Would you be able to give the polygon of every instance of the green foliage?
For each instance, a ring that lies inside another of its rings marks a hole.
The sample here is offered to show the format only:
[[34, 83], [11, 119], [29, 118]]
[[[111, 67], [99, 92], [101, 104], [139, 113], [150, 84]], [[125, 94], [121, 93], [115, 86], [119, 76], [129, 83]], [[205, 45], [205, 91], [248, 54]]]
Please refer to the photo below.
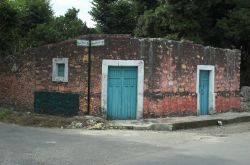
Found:
[[93, 0], [92, 4], [93, 4], [92, 10], [90, 12], [94, 20], [97, 24], [97, 28], [98, 28], [100, 32], [104, 33], [115, 34], [119, 33], [124, 34], [124, 33], [128, 34], [132, 33], [135, 27], [136, 22], [136, 18], [135, 11], [133, 5], [130, 1], [126, 0]]
[[0, 5], [0, 16], [3, 20], [2, 19], [0, 23], [4, 25], [0, 32], [1, 36], [0, 46], [0, 50], [1, 56], [10, 54], [14, 54], [26, 48], [31, 46], [28, 41], [27, 35], [31, 30], [35, 28], [39, 25], [50, 21], [53, 17], [53, 13], [48, 0], [38, 0], [34, 1], [26, 0], [4, 0]]
[[12, 114], [12, 111], [8, 109], [4, 108], [0, 108], [0, 120], [2, 120], [6, 118]]
[[226, 48], [236, 48], [242, 50], [242, 63], [241, 68], [242, 74], [241, 85], [250, 85], [250, 19], [250, 2], [243, 0], [212, 0], [208, 1], [192, 0], [159, 0], [156, 7], [148, 9], [147, 7], [143, 14], [139, 16], [135, 30], [135, 35], [141, 37], [164, 37], [177, 40], [186, 39], [194, 41], [196, 43], [200, 43], [205, 45], [209, 45]]
[[53, 17], [53, 13], [52, 9], [50, 5], [50, 1], [48, 0], [37, 0], [33, 1], [27, 0], [8, 0], [9, 4], [17, 11], [18, 15], [18, 19], [19, 23], [17, 28], [11, 30], [16, 34], [14, 46], [15, 46], [15, 49], [12, 49], [12, 54], [13, 54], [20, 51], [32, 46], [29, 41], [28, 34], [34, 29], [38, 26], [42, 24], [47, 23], [51, 21]]
[[4, 0], [0, 2], [0, 55], [5, 55], [11, 53], [11, 48], [12, 50], [14, 44], [15, 32], [11, 29], [13, 29], [17, 28], [18, 24], [18, 14], [16, 10], [5, 0]]
[[54, 16], [49, 0], [2, 0], [0, 3], [0, 54], [1, 56], [10, 54], [14, 54], [25, 49], [30, 47], [34, 47], [50, 43], [52, 43], [64, 40], [84, 34], [91, 33], [96, 33], [96, 29], [89, 29], [86, 24], [81, 21], [78, 17], [79, 10], [74, 8], [68, 9], [67, 13], [63, 16], [57, 17]]
[[229, 39], [233, 39], [232, 41], [235, 45], [242, 44], [245, 42], [249, 41], [250, 33], [250, 10], [247, 8], [242, 8], [238, 9], [235, 9], [228, 14], [229, 18], [224, 18], [218, 21], [217, 26], [222, 29], [225, 33], [225, 37]]
[[226, 1], [220, 0], [203, 1], [195, 0], [183, 0], [179, 1], [175, 0], [169, 0], [167, 1], [162, 1], [158, 3], [158, 6], [153, 9], [144, 12], [144, 15], [140, 16], [138, 20], [136, 29], [135, 30], [135, 34], [138, 36], [147, 36], [160, 37], [175, 36], [179, 39], [185, 39], [192, 40], [198, 43], [217, 45], [220, 45], [221, 37], [223, 38], [221, 31], [215, 26], [218, 20], [225, 17], [229, 11], [233, 9], [234, 5], [233, 0]]
[[31, 30], [28, 34], [28, 40], [32, 47], [33, 47], [50, 43], [53, 43], [75, 37], [82, 34], [86, 34], [90, 31], [89, 30], [87, 26], [85, 22], [84, 24], [78, 17], [78, 13], [79, 11], [74, 8], [70, 9], [68, 9], [67, 13], [63, 16], [57, 17], [55, 18], [51, 21], [47, 23], [38, 25], [37, 27]]
[[144, 12], [148, 10], [155, 9], [157, 6], [159, 2], [157, 1], [159, 0], [133, 0], [133, 2], [132, 0], [133, 4], [135, 7], [136, 14], [139, 16], [144, 14]]
[[228, 18], [224, 18], [219, 21], [218, 20], [217, 26], [222, 30], [220, 31], [224, 31], [225, 37], [229, 42], [230, 40], [230, 44], [237, 48], [242, 50], [242, 54], [241, 59], [242, 57], [241, 74], [241, 85], [250, 85], [250, 33], [250, 7], [244, 5], [244, 7], [240, 6], [236, 8], [229, 13]]
[[137, 25], [135, 30], [135, 34], [136, 36], [145, 37], [165, 37], [167, 33], [168, 34], [170, 34], [172, 32], [169, 26], [166, 26], [167, 23], [168, 25], [169, 20], [167, 16], [169, 14], [167, 9], [166, 11], [166, 8], [168, 6], [160, 6], [155, 9], [157, 10], [148, 10], [144, 12], [144, 15], [140, 16], [138, 19]]
[[53, 13], [51, 8], [50, 3], [48, 0], [37, 0], [33, 1], [27, 0], [21, 0], [24, 1], [24, 6], [25, 6], [22, 19], [22, 23], [21, 26], [24, 31], [28, 31], [31, 29], [35, 28], [37, 25], [49, 22], [52, 18], [53, 17]]

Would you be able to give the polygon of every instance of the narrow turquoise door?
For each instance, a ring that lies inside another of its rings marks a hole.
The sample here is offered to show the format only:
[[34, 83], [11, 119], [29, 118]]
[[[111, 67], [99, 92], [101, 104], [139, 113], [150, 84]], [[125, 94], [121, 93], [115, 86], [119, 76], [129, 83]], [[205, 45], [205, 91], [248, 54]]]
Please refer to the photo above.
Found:
[[108, 119], [124, 120], [131, 119], [136, 119], [137, 99], [137, 67], [109, 67], [108, 72], [108, 94], [107, 98], [108, 102], [107, 107], [107, 115]]
[[200, 99], [200, 115], [208, 115], [209, 103], [209, 71], [203, 70], [201, 70], [200, 73], [199, 87]]

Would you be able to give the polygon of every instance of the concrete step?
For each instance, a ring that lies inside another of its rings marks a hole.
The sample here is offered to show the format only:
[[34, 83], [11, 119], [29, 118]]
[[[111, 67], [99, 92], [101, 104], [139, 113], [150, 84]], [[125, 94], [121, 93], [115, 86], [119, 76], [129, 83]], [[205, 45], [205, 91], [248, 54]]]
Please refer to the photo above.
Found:
[[170, 118], [172, 117], [167, 118], [153, 119], [148, 119], [136, 121], [137, 120], [128, 121], [130, 120], [124, 121], [110, 121], [109, 124], [108, 128], [111, 129], [117, 129], [138, 130], [143, 130], [164, 131], [171, 131], [183, 129], [189, 129], [205, 127], [230, 124], [244, 122], [250, 122], [250, 113], [248, 112], [240, 113], [236, 113], [228, 112], [230, 113], [225, 113], [213, 115], [205, 116], [198, 116], [178, 117]]

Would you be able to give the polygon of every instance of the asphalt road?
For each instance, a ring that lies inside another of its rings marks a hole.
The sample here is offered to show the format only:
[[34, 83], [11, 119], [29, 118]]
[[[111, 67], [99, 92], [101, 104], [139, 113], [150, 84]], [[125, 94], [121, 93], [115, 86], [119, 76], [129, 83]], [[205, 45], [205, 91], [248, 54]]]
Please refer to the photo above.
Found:
[[198, 129], [185, 131], [169, 132], [133, 131], [123, 131], [115, 130], [99, 131], [77, 130], [72, 130], [50, 129], [23, 127], [5, 124], [0, 123], [0, 164], [3, 165], [90, 165], [155, 165], [161, 164], [168, 165], [179, 165], [183, 164], [188, 165], [250, 165], [250, 123], [246, 123], [221, 127], [214, 127], [202, 129]]

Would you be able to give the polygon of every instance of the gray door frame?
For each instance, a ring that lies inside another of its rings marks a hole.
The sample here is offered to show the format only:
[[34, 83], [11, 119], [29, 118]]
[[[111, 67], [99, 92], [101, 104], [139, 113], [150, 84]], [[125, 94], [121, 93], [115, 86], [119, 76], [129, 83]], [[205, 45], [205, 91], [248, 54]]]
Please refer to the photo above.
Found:
[[200, 99], [199, 86], [200, 80], [199, 82], [200, 76], [200, 71], [203, 70], [209, 71], [209, 100], [208, 98], [209, 106], [209, 114], [214, 114], [215, 112], [215, 97], [214, 88], [215, 72], [215, 67], [212, 65], [197, 65], [197, 69], [196, 84], [197, 101], [197, 115], [200, 115]]
[[108, 60], [104, 59], [102, 62], [102, 86], [101, 101], [101, 105], [102, 111], [105, 117], [107, 118], [107, 97], [108, 74], [108, 67], [111, 66], [130, 66], [137, 67], [138, 69], [138, 73], [137, 78], [138, 76], [137, 83], [137, 106], [136, 119], [140, 119], [143, 118], [143, 102], [144, 84], [144, 64], [143, 60]]

